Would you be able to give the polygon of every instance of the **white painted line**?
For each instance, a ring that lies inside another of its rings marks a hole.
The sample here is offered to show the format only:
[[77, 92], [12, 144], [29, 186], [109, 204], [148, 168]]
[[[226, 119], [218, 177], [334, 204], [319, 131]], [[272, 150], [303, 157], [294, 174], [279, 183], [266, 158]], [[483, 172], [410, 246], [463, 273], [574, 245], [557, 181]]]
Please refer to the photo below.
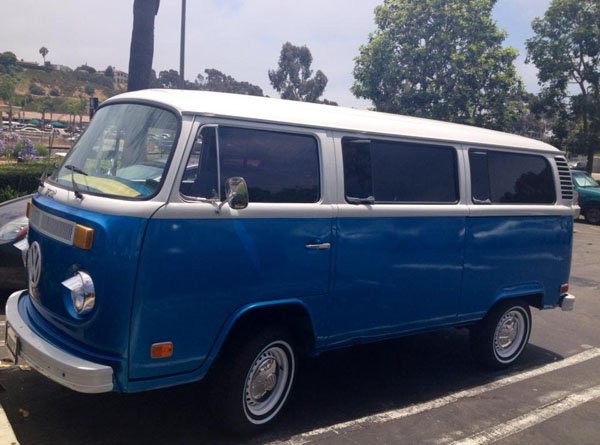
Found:
[[453, 442], [453, 445], [484, 445], [507, 437], [523, 431], [563, 413], [600, 397], [600, 385], [599, 385], [577, 393], [572, 394], [561, 399], [538, 408], [528, 413], [511, 420], [507, 422], [490, 428], [461, 440]]
[[381, 424], [439, 408], [465, 398], [475, 397], [484, 393], [532, 378], [567, 367], [572, 366], [596, 358], [600, 356], [600, 348], [592, 348], [562, 360], [526, 372], [506, 377], [484, 385], [461, 391], [430, 401], [395, 410], [388, 411], [317, 429], [295, 436], [286, 441], [277, 443], [286, 443], [292, 445], [300, 445], [310, 442], [318, 436], [326, 434], [340, 434], [343, 430], [352, 429], [366, 425]]
[[18, 445], [18, 442], [6, 415], [1, 405], [0, 406], [0, 444], [11, 445]]

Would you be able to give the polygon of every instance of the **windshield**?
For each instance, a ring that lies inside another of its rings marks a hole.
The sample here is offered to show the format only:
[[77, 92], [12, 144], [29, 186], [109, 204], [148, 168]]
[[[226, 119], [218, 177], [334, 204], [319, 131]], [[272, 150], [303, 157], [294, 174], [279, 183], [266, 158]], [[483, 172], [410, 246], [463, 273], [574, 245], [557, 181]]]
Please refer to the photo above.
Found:
[[573, 174], [573, 179], [575, 182], [577, 186], [585, 188], [590, 187], [600, 187], [600, 186], [594, 179], [589, 176], [585, 174], [581, 174], [577, 173], [578, 174]]
[[139, 199], [148, 198], [156, 193], [162, 182], [171, 152], [175, 146], [178, 129], [178, 120], [173, 112], [151, 106], [136, 104], [114, 104], [99, 109], [87, 130], [83, 134], [52, 178], [55, 183], [73, 189], [78, 193]]

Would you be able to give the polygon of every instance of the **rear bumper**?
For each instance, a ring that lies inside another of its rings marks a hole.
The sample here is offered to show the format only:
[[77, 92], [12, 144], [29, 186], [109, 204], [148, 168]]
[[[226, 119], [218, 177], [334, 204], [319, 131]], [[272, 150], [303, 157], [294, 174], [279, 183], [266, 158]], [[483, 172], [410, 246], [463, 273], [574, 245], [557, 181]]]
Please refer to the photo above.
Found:
[[90, 393], [108, 392], [113, 390], [113, 369], [109, 366], [104, 365], [85, 360], [58, 348], [33, 331], [19, 312], [19, 302], [21, 298], [28, 298], [26, 291], [19, 291], [12, 294], [9, 298], [6, 305], [6, 343], [9, 350], [15, 359], [15, 363], [23, 361], [48, 378], [62, 385], [79, 392]]
[[563, 311], [572, 311], [574, 308], [575, 300], [575, 296], [574, 296], [570, 294], [566, 294], [562, 296], [560, 300], [559, 305]]

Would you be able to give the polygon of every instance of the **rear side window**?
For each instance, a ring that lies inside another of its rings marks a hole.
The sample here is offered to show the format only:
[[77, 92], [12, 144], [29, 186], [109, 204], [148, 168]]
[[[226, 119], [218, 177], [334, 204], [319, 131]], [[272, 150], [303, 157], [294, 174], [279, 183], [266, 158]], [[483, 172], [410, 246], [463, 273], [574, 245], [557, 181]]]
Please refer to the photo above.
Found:
[[250, 202], [289, 203], [316, 203], [320, 198], [320, 178], [318, 144], [314, 137], [308, 135], [219, 126], [202, 128], [192, 151], [181, 186], [181, 193], [190, 197], [214, 199], [219, 197], [225, 200], [225, 183], [229, 177], [243, 177], [248, 185]]
[[474, 203], [479, 204], [553, 204], [556, 200], [555, 184], [550, 164], [543, 156], [484, 150], [470, 150], [469, 154], [471, 177], [472, 198]]
[[343, 138], [342, 145], [344, 168], [345, 192], [347, 201], [353, 203], [363, 202], [384, 203], [456, 203], [459, 197], [457, 176], [456, 155], [453, 147], [392, 141], [364, 139]]

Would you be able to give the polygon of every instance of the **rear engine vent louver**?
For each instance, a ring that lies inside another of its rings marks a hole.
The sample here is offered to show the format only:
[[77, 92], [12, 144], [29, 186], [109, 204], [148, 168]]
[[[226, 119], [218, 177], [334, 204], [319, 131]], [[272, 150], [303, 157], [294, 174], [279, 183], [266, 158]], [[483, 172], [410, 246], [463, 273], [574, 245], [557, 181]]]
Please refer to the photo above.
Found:
[[565, 158], [561, 156], [556, 156], [555, 160], [557, 167], [560, 181], [562, 198], [572, 200], [573, 198], [573, 186], [572, 182], [571, 173]]

